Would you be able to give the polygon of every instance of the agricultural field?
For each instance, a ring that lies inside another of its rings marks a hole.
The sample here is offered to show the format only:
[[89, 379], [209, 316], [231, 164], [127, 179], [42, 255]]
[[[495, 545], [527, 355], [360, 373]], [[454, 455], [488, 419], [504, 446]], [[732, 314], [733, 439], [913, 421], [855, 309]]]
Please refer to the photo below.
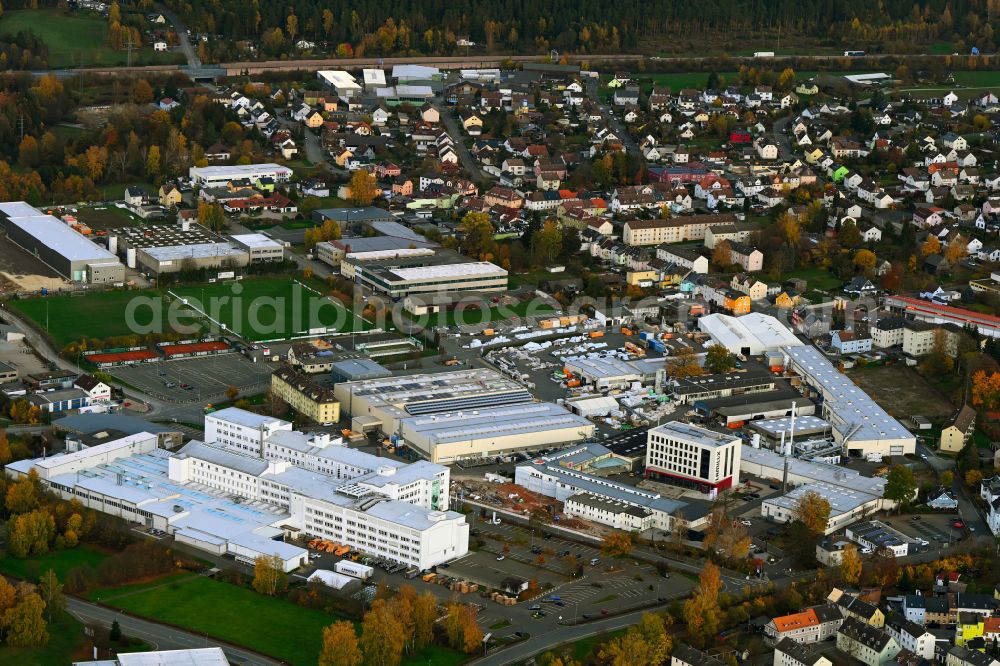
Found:
[[[126, 52], [112, 50], [107, 43], [108, 27], [106, 21], [99, 18], [80, 15], [69, 15], [55, 9], [5, 11], [0, 22], [0, 34], [14, 34], [20, 31], [33, 31], [49, 48], [49, 67], [58, 68], [121, 65], [127, 64], [128, 56]], [[184, 61], [180, 53], [154, 53], [150, 45], [132, 54], [132, 65], [157, 64], [171, 64]]]

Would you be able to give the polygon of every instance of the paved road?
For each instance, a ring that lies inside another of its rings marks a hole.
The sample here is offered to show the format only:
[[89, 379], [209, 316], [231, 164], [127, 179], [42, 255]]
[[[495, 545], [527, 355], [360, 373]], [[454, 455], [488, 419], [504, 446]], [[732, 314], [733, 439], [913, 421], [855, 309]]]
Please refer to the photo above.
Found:
[[473, 180], [485, 180], [486, 176], [481, 170], [478, 162], [472, 155], [464, 141], [465, 135], [455, 119], [452, 109], [435, 102], [434, 106], [439, 112], [442, 124], [452, 139], [462, 165]]
[[187, 26], [181, 21], [179, 17], [164, 6], [160, 4], [155, 4], [156, 9], [172, 24], [179, 39], [179, 44], [190, 68], [196, 69], [201, 67], [201, 63], [189, 39]]
[[601, 111], [605, 121], [608, 126], [617, 136], [621, 138], [627, 152], [634, 155], [638, 156], [642, 155], [636, 142], [615, 113], [614, 109], [610, 108], [606, 101], [599, 98], [598, 89], [598, 80], [591, 77], [587, 79], [586, 83], [588, 96], [597, 103], [598, 107]]
[[255, 653], [239, 647], [210, 639], [206, 636], [131, 616], [116, 610], [106, 608], [71, 597], [66, 597], [67, 611], [84, 623], [110, 627], [113, 621], [117, 620], [124, 634], [138, 638], [161, 650], [180, 649], [187, 649], [218, 646], [222, 648], [231, 662], [243, 666], [278, 666], [284, 663]]

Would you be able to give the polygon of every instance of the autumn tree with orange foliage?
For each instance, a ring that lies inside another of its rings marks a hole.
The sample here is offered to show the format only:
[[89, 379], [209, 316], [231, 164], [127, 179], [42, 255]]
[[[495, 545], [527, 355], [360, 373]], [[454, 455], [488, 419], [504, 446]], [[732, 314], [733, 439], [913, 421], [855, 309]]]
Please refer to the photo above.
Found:
[[721, 573], [718, 567], [709, 561], [705, 565], [699, 577], [699, 583], [694, 594], [683, 604], [682, 617], [692, 638], [699, 646], [704, 646], [718, 633], [721, 612], [718, 599], [719, 593], [722, 587]]
[[974, 407], [988, 411], [996, 410], [1000, 404], [1000, 372], [992, 372], [988, 373], [981, 369], [972, 376], [972, 402]]

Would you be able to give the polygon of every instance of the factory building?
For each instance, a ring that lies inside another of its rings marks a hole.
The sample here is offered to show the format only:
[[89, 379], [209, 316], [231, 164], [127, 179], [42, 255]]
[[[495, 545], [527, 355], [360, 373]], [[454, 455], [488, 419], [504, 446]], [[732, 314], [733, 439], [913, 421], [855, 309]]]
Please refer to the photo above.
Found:
[[273, 163], [263, 163], [261, 164], [218, 166], [194, 167], [189, 168], [189, 175], [194, 186], [202, 188], [223, 187], [234, 181], [247, 180], [251, 185], [269, 179], [276, 183], [287, 182], [291, 177], [293, 172], [290, 168]]
[[845, 455], [852, 457], [885, 456], [914, 454], [916, 449], [916, 438], [901, 424], [881, 407], [867, 394], [833, 366], [826, 356], [813, 346], [803, 346], [784, 347], [783, 352], [787, 360], [787, 368], [799, 376], [807, 397], [814, 398], [823, 407], [820, 416], [831, 423], [835, 440], [843, 445]]
[[673, 528], [675, 520], [680, 519], [690, 529], [700, 529], [705, 526], [711, 507], [703, 502], [667, 498], [654, 491], [633, 486], [610, 479], [610, 475], [627, 471], [631, 463], [601, 444], [591, 443], [568, 448], [518, 465], [515, 469], [515, 483], [531, 491], [564, 502], [564, 513], [620, 529], [643, 530], [651, 528], [668, 531]]
[[24, 202], [0, 202], [0, 224], [10, 240], [41, 261], [69, 281], [93, 284], [112, 284], [125, 282], [125, 268], [114, 254], [94, 243], [85, 236], [53, 216], [45, 214]]
[[801, 345], [803, 344], [792, 332], [773, 316], [752, 312], [738, 317], [734, 317], [719, 313], [715, 313], [703, 316], [698, 321], [699, 330], [708, 334], [714, 342], [727, 348], [730, 352], [747, 356], [754, 356], [779, 350], [785, 347]]
[[206, 415], [204, 423], [204, 434], [206, 442], [222, 444], [258, 455], [263, 451], [265, 439], [275, 432], [282, 430], [292, 431], [293, 423], [280, 419], [256, 414], [237, 408], [225, 408]]
[[715, 432], [692, 424], [673, 421], [651, 429], [647, 432], [646, 476], [653, 479], [714, 494], [738, 484], [742, 443], [739, 438], [728, 434]]
[[610, 356], [589, 358], [591, 357], [567, 357], [563, 363], [565, 370], [585, 384], [599, 390], [621, 388], [628, 388], [634, 383], [662, 385], [666, 380], [666, 368], [662, 358], [626, 360]]
[[761, 505], [762, 516], [776, 522], [784, 523], [796, 520], [798, 503], [802, 496], [810, 492], [816, 492], [830, 502], [831, 510], [826, 534], [830, 534], [880, 510], [892, 509], [896, 503], [883, 498], [885, 479], [865, 477], [855, 470], [833, 464], [806, 460], [751, 446], [745, 446], [742, 451], [741, 470], [743, 474], [770, 481], [773, 486], [785, 488], [788, 492], [782, 495], [768, 498]]
[[393, 298], [402, 298], [408, 295], [440, 291], [472, 291], [489, 292], [506, 291], [508, 286], [508, 272], [490, 262], [467, 262], [459, 263], [395, 268], [388, 266], [368, 266], [355, 274], [356, 282], [378, 293], [385, 294]]
[[671, 379], [668, 387], [677, 402], [684, 404], [693, 404], [701, 400], [766, 392], [774, 390], [777, 385], [777, 379], [771, 373], [761, 370], [749, 369], [744, 371], [713, 374]]
[[191, 441], [175, 454], [156, 448], [157, 437], [146, 432], [76, 452], [7, 465], [7, 473], [18, 478], [36, 469], [43, 484], [67, 498], [76, 498], [88, 507], [168, 532], [177, 540], [219, 555], [228, 554], [248, 564], [261, 554], [279, 556], [287, 572], [307, 563], [307, 550], [282, 541], [289, 536], [322, 537], [366, 553], [423, 569], [460, 557], [468, 552], [468, 526], [463, 515], [448, 510], [449, 469], [424, 461], [405, 464], [344, 447], [343, 440], [324, 434], [309, 434], [276, 428], [282, 424], [231, 408], [224, 421], [237, 424], [240, 438], [265, 437], [257, 452], [231, 444]]
[[352, 416], [352, 430], [363, 432], [378, 430], [388, 435], [398, 434], [402, 420], [415, 416], [451, 413], [511, 405], [525, 405], [535, 402], [533, 396], [521, 385], [490, 369], [464, 369], [458, 371], [378, 378], [362, 381], [337, 384], [334, 390], [343, 410]]
[[244, 249], [236, 248], [228, 241], [198, 224], [183, 222], [177, 225], [152, 225], [140, 227], [126, 227], [110, 230], [108, 236], [109, 249], [123, 257], [127, 266], [152, 276], [201, 269], [232, 269], [244, 267], [250, 263], [250, 253]]
[[595, 428], [592, 422], [552, 403], [536, 403], [429, 414], [401, 419], [398, 433], [406, 444], [434, 463], [449, 463], [473, 459], [483, 459], [575, 443], [593, 436]]
[[798, 416], [811, 415], [815, 413], [815, 405], [796, 391], [787, 387], [782, 389], [745, 395], [722, 397], [696, 401], [694, 405], [695, 410], [702, 416], [718, 419], [721, 424], [731, 428], [738, 428], [749, 422], [786, 416], [790, 416], [793, 412]]
[[250, 263], [273, 262], [281, 262], [284, 257], [284, 245], [277, 241], [263, 234], [257, 233], [232, 235], [230, 238], [236, 248], [247, 253]]

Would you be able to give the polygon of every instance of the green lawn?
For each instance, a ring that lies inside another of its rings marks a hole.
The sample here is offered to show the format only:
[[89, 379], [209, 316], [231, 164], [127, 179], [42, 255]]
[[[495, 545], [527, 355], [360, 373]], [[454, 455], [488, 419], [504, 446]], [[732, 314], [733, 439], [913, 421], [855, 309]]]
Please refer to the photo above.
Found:
[[807, 284], [807, 290], [817, 290], [828, 291], [838, 289], [843, 285], [844, 281], [838, 278], [827, 270], [820, 268], [807, 268], [786, 272], [783, 277], [786, 279], [797, 278], [806, 280]]
[[[60, 347], [86, 336], [101, 339], [117, 336], [129, 335], [133, 332], [126, 321], [126, 308], [133, 299], [157, 299], [160, 295], [154, 291], [111, 291], [85, 293], [79, 296], [50, 296], [34, 299], [9, 301], [10, 307], [35, 321], [41, 330], [47, 330]], [[142, 324], [150, 323], [152, 316], [150, 308], [144, 306], [135, 318]], [[156, 301], [148, 301], [155, 305]]]
[[[250, 590], [198, 575], [186, 575], [163, 586], [160, 580], [146, 585], [146, 591], [139, 585], [105, 592], [102, 603], [136, 614], [159, 620], [272, 655], [294, 665], [316, 664], [321, 644], [322, 628], [341, 618], [321, 611], [299, 607], [281, 599], [262, 596]], [[403, 662], [412, 665], [429, 663], [448, 666], [461, 664], [465, 656], [453, 651], [433, 646]]]
[[[79, 546], [68, 550], [50, 552], [43, 556], [24, 560], [15, 558], [6, 554], [0, 556], [0, 573], [19, 578], [34, 581], [38, 579], [40, 575], [49, 569], [53, 569], [60, 580], [65, 580], [68, 571], [78, 566], [87, 565], [96, 567], [108, 557], [106, 553], [84, 546]], [[4, 663], [1, 658], [0, 663]]]
[[74, 657], [78, 658], [82, 655], [74, 654], [81, 645], [83, 637], [83, 625], [68, 614], [63, 614], [62, 618], [52, 623], [48, 628], [50, 638], [48, 644], [42, 648], [28, 648], [16, 649], [5, 646], [0, 646], [0, 664], [7, 664], [21, 666], [65, 666], [74, 662]]
[[343, 333], [368, 327], [362, 320], [325, 296], [319, 295], [288, 278], [245, 280], [238, 283], [218, 283], [211, 285], [178, 287], [170, 289], [171, 294], [197, 302], [200, 310], [246, 338], [253, 340], [281, 339], [322, 328], [334, 328]]
[[[54, 9], [5, 11], [0, 22], [0, 33], [9, 34], [30, 30], [49, 46], [49, 67], [63, 67], [123, 65], [128, 63], [127, 51], [114, 51], [107, 44], [108, 23], [100, 18], [81, 15], [69, 15]], [[132, 65], [167, 64], [183, 62], [183, 56], [178, 52], [159, 53], [153, 51], [150, 44], [132, 52]]]
[[[53, 296], [9, 302], [9, 306], [35, 321], [40, 328], [49, 332], [59, 347], [85, 336], [98, 339], [150, 332], [143, 329], [133, 330], [126, 318], [127, 307], [135, 298], [132, 315], [140, 327], [150, 327], [155, 313], [162, 323], [157, 330], [170, 330], [172, 311], [177, 323], [183, 326], [205, 323], [199, 313], [205, 312], [234, 331], [253, 340], [266, 340], [283, 338], [315, 328], [335, 327], [340, 331], [360, 330], [368, 325], [338, 304], [296, 284], [290, 278], [245, 279], [239, 282], [173, 287], [167, 290], [93, 292], [78, 296]], [[169, 292], [181, 298], [188, 298], [190, 307], [163, 297]]]

